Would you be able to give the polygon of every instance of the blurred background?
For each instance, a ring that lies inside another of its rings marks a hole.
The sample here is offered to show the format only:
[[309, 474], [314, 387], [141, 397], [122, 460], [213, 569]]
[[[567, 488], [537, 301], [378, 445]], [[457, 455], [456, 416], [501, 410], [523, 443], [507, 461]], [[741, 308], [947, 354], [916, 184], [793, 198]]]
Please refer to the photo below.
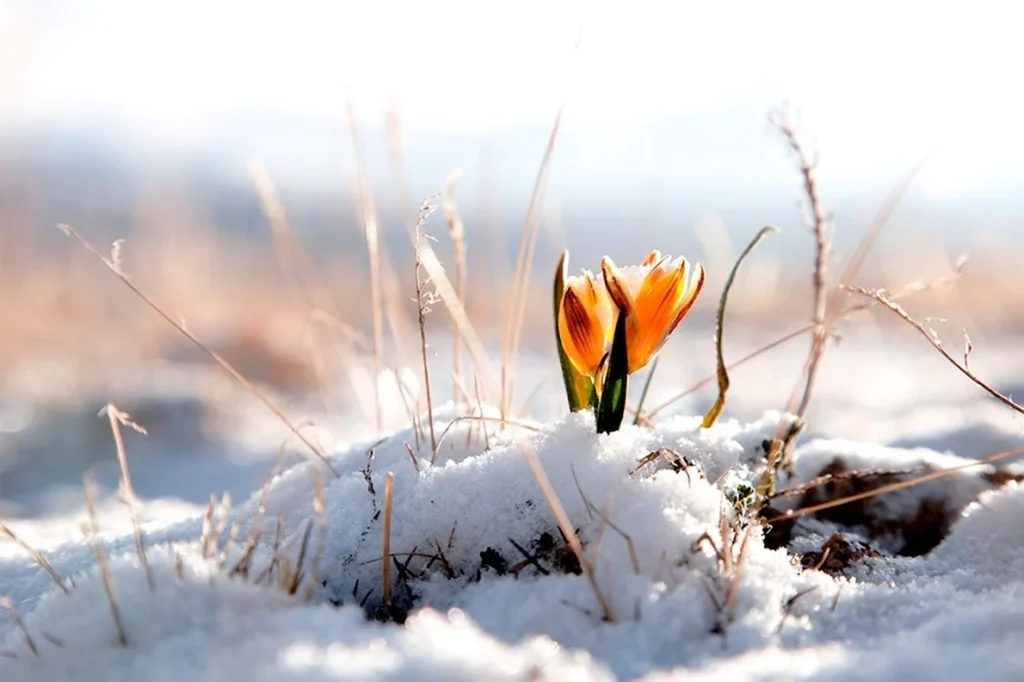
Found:
[[[213, 491], [247, 495], [281, 454], [301, 450], [258, 403], [56, 226], [67, 222], [105, 254], [120, 238], [122, 267], [133, 283], [262, 388], [327, 448], [409, 423], [404, 404], [422, 393], [409, 225], [422, 201], [452, 187], [465, 230], [468, 314], [497, 366], [516, 253], [536, 178], [559, 110], [564, 107], [541, 205], [541, 227], [527, 300], [517, 396], [525, 411], [541, 419], [565, 412], [551, 336], [550, 277], [562, 248], [571, 250], [570, 268], [596, 268], [603, 253], [630, 264], [655, 248], [703, 263], [710, 272], [706, 292], [667, 350], [650, 398], [661, 402], [714, 371], [713, 315], [723, 281], [737, 254], [763, 224], [782, 227], [747, 263], [731, 299], [727, 352], [736, 359], [810, 320], [813, 243], [798, 165], [768, 114], [784, 109], [817, 161], [821, 195], [835, 226], [831, 268], [835, 278], [889, 198], [923, 161], [855, 281], [893, 289], [948, 276], [962, 253], [972, 257], [962, 277], [906, 303], [917, 315], [948, 320], [934, 325], [959, 356], [966, 328], [974, 345], [971, 367], [1009, 391], [1016, 384], [1022, 297], [1018, 264], [1024, 254], [1024, 102], [1016, 93], [1024, 47], [1002, 2], [951, 7], [913, 2], [828, 3], [492, 2], [145, 0], [0, 0], [0, 513], [10, 518], [72, 513], [81, 503], [81, 475], [93, 469], [109, 492], [118, 480], [109, 423], [95, 415], [110, 400], [134, 415], [151, 433], [126, 436], [140, 495], [202, 505]], [[974, 388], [889, 313], [867, 313], [842, 328], [844, 343], [827, 360], [812, 423], [820, 432], [986, 453], [988, 445], [1020, 439], [1017, 420], [977, 397]], [[784, 408], [808, 350], [803, 337], [737, 373], [732, 417]], [[450, 400], [453, 391], [450, 317], [440, 304], [427, 316], [437, 400]], [[386, 286], [383, 360], [374, 360], [366, 215], [380, 240]], [[444, 214], [439, 210], [424, 227], [453, 279], [455, 258]], [[662, 412], [703, 413], [713, 392], [704, 391]], [[287, 218], [270, 220], [265, 205], [276, 197]], [[373, 395], [386, 407], [378, 424]]]

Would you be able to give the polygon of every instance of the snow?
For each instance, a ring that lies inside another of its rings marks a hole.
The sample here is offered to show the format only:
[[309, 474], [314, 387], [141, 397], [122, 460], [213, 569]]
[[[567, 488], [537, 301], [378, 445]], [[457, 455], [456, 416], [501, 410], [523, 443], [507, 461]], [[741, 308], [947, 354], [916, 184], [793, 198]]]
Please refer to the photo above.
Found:
[[[708, 430], [693, 416], [669, 417], [650, 429], [627, 425], [617, 434], [595, 435], [592, 415], [582, 413], [547, 422], [518, 422], [503, 429], [470, 420], [450, 421], [461, 410], [448, 404], [435, 409], [437, 434], [446, 433], [433, 465], [428, 440], [405, 428], [385, 438], [341, 445], [330, 458], [337, 478], [315, 461], [294, 464], [229, 512], [218, 542], [204, 541], [203, 508], [183, 503], [152, 506], [145, 528], [154, 587], [149, 589], [124, 508], [108, 503], [98, 513], [110, 579], [128, 645], [120, 648], [102, 574], [89, 545], [40, 523], [10, 524], [45, 553], [70, 589], [67, 595], [14, 543], [0, 544], [0, 588], [20, 615], [25, 631], [10, 622], [0, 625], [0, 679], [23, 680], [505, 680], [791, 680], [1024, 679], [1024, 490], [1016, 483], [994, 484], [992, 465], [968, 467], [940, 479], [874, 499], [863, 507], [876, 524], [844, 525], [845, 516], [801, 517], [787, 546], [772, 549], [753, 531], [737, 568], [744, 531], [723, 531], [722, 518], [734, 518], [737, 489], [756, 486], [764, 473], [764, 443], [789, 422], [785, 414], [770, 411], [750, 421], [723, 420]], [[895, 480], [972, 461], [949, 452], [885, 446], [837, 438], [809, 438], [797, 449], [791, 472], [778, 479], [779, 490], [810, 481], [838, 459], [849, 470], [878, 470]], [[598, 590], [615, 618], [607, 622], [594, 589], [564, 546], [559, 527], [522, 453], [534, 453], [582, 541]], [[919, 556], [903, 556], [900, 523], [919, 514], [928, 500], [938, 500], [949, 525], [937, 547]], [[818, 550], [836, 530], [880, 551], [831, 573], [802, 566], [798, 555]], [[388, 475], [393, 474], [391, 606], [384, 608], [382, 582], [384, 497]], [[677, 472], [664, 457], [637, 468], [640, 460], [665, 447], [686, 462]], [[304, 546], [303, 572], [294, 596], [282, 589]], [[250, 538], [257, 538], [245, 575], [235, 571]], [[794, 495], [772, 501], [781, 514], [801, 500]]]

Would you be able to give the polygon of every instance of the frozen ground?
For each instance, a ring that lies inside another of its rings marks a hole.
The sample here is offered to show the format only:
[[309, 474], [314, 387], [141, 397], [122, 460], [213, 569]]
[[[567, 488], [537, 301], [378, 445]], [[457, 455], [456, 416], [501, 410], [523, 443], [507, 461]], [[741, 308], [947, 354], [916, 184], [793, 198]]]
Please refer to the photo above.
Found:
[[[0, 543], [0, 587], [24, 623], [0, 625], [0, 679], [435, 680], [793, 679], [890, 680], [1024, 680], [1024, 493], [1017, 484], [1017, 464], [970, 467], [929, 483], [791, 521], [777, 521], [767, 537], [752, 532], [743, 551], [745, 505], [764, 472], [764, 445], [787, 421], [781, 412], [804, 349], [794, 346], [737, 373], [725, 419], [708, 431], [698, 427], [709, 393], [698, 393], [651, 429], [628, 427], [611, 436], [596, 436], [586, 414], [531, 422], [492, 436], [486, 449], [480, 423], [458, 422], [447, 434], [432, 466], [428, 446], [403, 427], [380, 441], [362, 417], [319, 419], [318, 436], [342, 441], [330, 459], [338, 477], [310, 463], [297, 463], [275, 479], [263, 500], [258, 492], [285, 439], [244, 397], [207, 378], [206, 393], [222, 391], [215, 416], [179, 395], [179, 421], [150, 424], [151, 437], [128, 440], [134, 484], [147, 501], [145, 527], [153, 587], [142, 569], [126, 512], [109, 494], [117, 480], [112, 446], [93, 405], [79, 406], [79, 468], [48, 472], [46, 454], [70, 436], [54, 432], [69, 408], [23, 415], [9, 407], [4, 422], [19, 441], [3, 458], [2, 497], [10, 527], [45, 553], [69, 589], [68, 596], [13, 542]], [[829, 471], [838, 477], [827, 484], [772, 500], [772, 513], [943, 469], [1022, 443], [1019, 419], [980, 393], [914, 338], [902, 344], [899, 331], [834, 347], [825, 364], [808, 432], [777, 488], [791, 488]], [[119, 647], [110, 606], [92, 549], [80, 539], [80, 473], [95, 466], [106, 490], [98, 517], [127, 646]], [[1024, 378], [1011, 342], [977, 342], [971, 367], [1010, 393]], [[534, 452], [578, 533], [596, 582], [586, 580], [521, 452]], [[391, 605], [382, 604], [383, 500], [388, 471], [394, 474]], [[703, 370], [675, 367], [668, 351], [648, 405], [702, 377]], [[225, 518], [204, 522], [205, 501], [227, 489], [237, 504]], [[680, 468], [663, 458], [637, 469], [639, 459], [667, 447], [686, 460]], [[144, 407], [153, 387], [143, 379], [123, 408]], [[545, 380], [553, 362], [540, 358], [522, 385]], [[531, 412], [543, 419], [558, 408], [539, 401]], [[289, 414], [314, 413], [310, 402], [288, 404]], [[554, 375], [540, 395], [558, 394]], [[450, 412], [437, 415], [438, 430], [446, 428]]]

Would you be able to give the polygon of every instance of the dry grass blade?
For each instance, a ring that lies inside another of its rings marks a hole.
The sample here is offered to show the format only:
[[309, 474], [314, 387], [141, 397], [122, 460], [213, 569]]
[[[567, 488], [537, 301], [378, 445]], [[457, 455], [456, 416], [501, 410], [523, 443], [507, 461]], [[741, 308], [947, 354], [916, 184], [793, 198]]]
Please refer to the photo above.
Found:
[[586, 556], [582, 545], [560, 501], [530, 444], [524, 440], [520, 439], [517, 444], [541, 490], [560, 528], [577, 559], [594, 593], [606, 622], [615, 623], [616, 619], [610, 603], [601, 591], [596, 579], [595, 570]]
[[[509, 415], [513, 399], [517, 357], [520, 343], [533, 258], [542, 215], [543, 201], [549, 175], [551, 161], [557, 141], [563, 115], [566, 105], [564, 101], [559, 106], [534, 184], [523, 227], [521, 232], [512, 284], [507, 302], [502, 354], [500, 408], [502, 417]], [[578, 55], [582, 36], [582, 25], [577, 35], [575, 48]]]
[[437, 294], [432, 292], [424, 293], [421, 271], [422, 263], [419, 255], [424, 236], [422, 227], [435, 208], [424, 202], [420, 209], [419, 215], [415, 229], [415, 239], [414, 278], [417, 307], [417, 316], [421, 346], [420, 347], [424, 382], [424, 388], [427, 405], [427, 415], [432, 452], [431, 461], [436, 457], [438, 445], [435, 430], [429, 364], [427, 354], [428, 347], [425, 329], [425, 319], [432, 306], [437, 300]]
[[138, 511], [139, 504], [132, 485], [125, 446], [121, 429], [122, 425], [128, 426], [140, 433], [147, 434], [146, 430], [131, 419], [130, 415], [120, 410], [113, 403], [108, 403], [104, 409], [100, 411], [100, 416], [106, 415], [109, 420], [116, 447], [121, 476], [122, 500], [129, 510], [137, 553], [145, 572], [148, 586], [152, 593], [155, 587], [153, 573], [146, 554], [145, 540]]
[[214, 526], [213, 520], [216, 504], [216, 499], [212, 493], [203, 518], [201, 541], [201, 550], [203, 558], [209, 558]]
[[638, 556], [635, 549], [635, 545], [630, 535], [629, 535], [610, 520], [610, 514], [605, 511], [598, 509], [587, 497], [584, 493], [576, 475], [575, 469], [571, 465], [571, 472], [577, 489], [591, 517], [596, 514], [600, 518], [604, 525], [610, 528], [620, 536], [626, 542], [633, 570], [635, 575], [640, 575], [640, 570]]
[[[459, 175], [458, 171], [454, 171], [448, 177], [443, 195], [442, 205], [454, 251], [456, 274], [456, 293], [459, 299], [465, 303], [466, 299], [467, 271], [467, 254], [464, 225], [458, 210], [455, 198], [455, 190]], [[460, 385], [462, 373], [461, 368], [461, 338], [456, 330], [453, 336], [452, 356], [454, 381], [453, 390], [453, 399], [457, 401], [461, 392], [464, 399], [468, 402], [469, 396]]]
[[394, 472], [388, 472], [385, 485], [384, 517], [383, 526], [382, 576], [383, 584], [383, 605], [388, 608], [391, 604], [391, 579], [390, 570], [391, 566], [390, 555], [390, 548], [394, 479]]
[[730, 623], [734, 620], [736, 607], [739, 593], [739, 588], [746, 557], [748, 552], [749, 542], [752, 535], [753, 524], [748, 524], [746, 528], [732, 574], [728, 593], [726, 601], [727, 617]]
[[111, 261], [104, 256], [87, 240], [83, 237], [70, 225], [62, 224], [58, 227], [67, 235], [73, 238], [121, 280], [135, 295], [198, 348], [241, 385], [260, 402], [277, 418], [317, 457], [321, 460], [334, 475], [338, 476], [325, 453], [300, 431], [286, 415], [260, 390], [247, 379], [226, 360], [210, 348], [167, 313], [137, 286]]
[[28, 544], [16, 534], [0, 519], [0, 534], [14, 542], [31, 556], [36, 563], [50, 576], [53, 581], [64, 594], [69, 594], [68, 589], [63, 580], [55, 570], [48, 558], [39, 551]]
[[719, 388], [719, 395], [715, 402], [706, 415], [702, 423], [702, 428], [710, 428], [717, 419], [724, 407], [730, 383], [727, 369], [723, 355], [723, 339], [724, 317], [728, 296], [740, 267], [752, 251], [768, 234], [780, 232], [777, 226], [766, 226], [760, 230], [737, 259], [724, 285], [716, 316], [716, 334], [715, 339], [716, 351], [717, 373]]
[[[292, 296], [311, 309], [317, 309], [325, 301], [316, 302], [313, 297], [314, 287], [309, 275], [312, 271], [312, 266], [294, 235], [282, 203], [278, 194], [265, 169], [261, 164], [253, 162], [249, 166], [250, 178], [259, 199], [264, 214], [269, 222], [275, 245], [275, 250], [281, 270], [292, 286]], [[326, 298], [321, 292], [320, 298]]]
[[[910, 325], [926, 338], [931, 345], [959, 371], [966, 377], [993, 397], [1018, 413], [1024, 414], [1024, 408], [1007, 396], [998, 391], [971, 371], [966, 363], [970, 350], [965, 351], [964, 362], [960, 362], [944, 347], [934, 331], [928, 328], [921, 322], [910, 316], [902, 306], [887, 296], [883, 290], [870, 290], [859, 287], [846, 287], [846, 289], [867, 297], [891, 311]], [[971, 343], [967, 340], [968, 350]]]
[[1020, 454], [1024, 454], [1024, 447], [1018, 447], [1009, 450], [1003, 451], [973, 462], [932, 472], [910, 479], [886, 485], [845, 497], [827, 501], [811, 506], [789, 511], [767, 520], [769, 524], [798, 517], [884, 494], [916, 486], [933, 480], [937, 480], [963, 470], [996, 462]]
[[445, 438], [455, 424], [464, 421], [468, 421], [484, 423], [498, 423], [504, 425], [508, 425], [534, 432], [541, 432], [540, 428], [526, 423], [499, 417], [491, 417], [479, 415], [461, 415], [453, 418], [448, 424], [442, 432], [438, 440], [438, 449], [443, 443]]
[[319, 580], [319, 569], [325, 547], [327, 526], [326, 521], [326, 509], [324, 493], [323, 477], [319, 471], [314, 471], [314, 507], [315, 517], [318, 528], [318, 535], [317, 546], [311, 563], [310, 574], [305, 597], [307, 601], [311, 600]]
[[660, 359], [660, 354], [652, 362], [644, 383], [643, 387], [635, 412], [634, 425], [639, 425], [645, 418], [643, 415], [643, 408], [647, 398], [652, 381]]
[[95, 554], [108, 602], [116, 633], [118, 645], [122, 647], [126, 647], [128, 642], [116, 596], [112, 578], [110, 571], [106, 553], [98, 536], [99, 530], [96, 516], [95, 505], [96, 491], [94, 482], [91, 477], [87, 475], [84, 481], [86, 503], [88, 522], [83, 524], [82, 530]]
[[[356, 194], [361, 210], [370, 267], [372, 317], [375, 376], [379, 378], [383, 371], [383, 302], [381, 280], [381, 260], [379, 244], [379, 230], [372, 198], [370, 183], [361, 141], [358, 130], [353, 103], [350, 98], [347, 102], [347, 111], [357, 165], [357, 190]], [[375, 381], [376, 425], [378, 432], [383, 428], [383, 410], [380, 400], [378, 385]]]
[[467, 347], [474, 364], [474, 368], [482, 383], [485, 390], [483, 398], [487, 397], [486, 389], [490, 389], [495, 386], [494, 374], [486, 352], [476, 333], [463, 305], [432, 248], [427, 243], [418, 250], [421, 263], [435, 289], [438, 296], [448, 310], [458, 331]]
[[0, 607], [3, 607], [8, 613], [11, 620], [14, 625], [21, 633], [27, 647], [35, 658], [39, 657], [38, 650], [32, 638], [19, 615], [13, 601], [7, 595], [0, 597]]

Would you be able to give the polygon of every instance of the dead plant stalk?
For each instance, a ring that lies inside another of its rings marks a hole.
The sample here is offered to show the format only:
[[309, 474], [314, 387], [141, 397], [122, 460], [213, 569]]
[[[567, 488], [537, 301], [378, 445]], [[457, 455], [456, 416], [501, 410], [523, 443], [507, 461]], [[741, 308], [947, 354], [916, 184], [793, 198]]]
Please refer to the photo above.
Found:
[[16, 608], [13, 600], [6, 596], [0, 597], [0, 607], [3, 607], [8, 613], [11, 620], [14, 625], [21, 633], [27, 647], [34, 657], [38, 658], [39, 654], [38, 650], [33, 639], [29, 633]]
[[145, 540], [138, 511], [139, 504], [132, 485], [121, 426], [125, 425], [144, 435], [148, 434], [144, 428], [132, 420], [129, 414], [120, 410], [112, 403], [108, 403], [100, 414], [108, 417], [115, 443], [121, 476], [121, 488], [122, 501], [128, 508], [132, 524], [137, 553], [146, 575], [147, 584], [151, 592], [155, 589], [153, 572], [148, 561], [145, 544]]
[[[964, 362], [958, 361], [942, 344], [936, 332], [911, 316], [901, 305], [889, 298], [883, 290], [871, 290], [860, 287], [849, 286], [845, 289], [869, 298], [894, 313], [924, 336], [932, 346], [962, 374], [997, 400], [1020, 414], [1024, 414], [1024, 408], [1007, 396], [998, 391], [971, 371], [966, 364], [971, 350], [966, 350], [964, 356]], [[967, 340], [968, 349], [971, 343]]]
[[53, 567], [49, 559], [38, 550], [31, 546], [15, 533], [0, 519], [0, 535], [5, 536], [16, 544], [29, 554], [37, 564], [47, 573], [62, 592], [67, 595], [69, 591], [63, 580]]
[[373, 207], [368, 173], [356, 122], [355, 111], [351, 99], [347, 103], [347, 112], [355, 150], [357, 170], [357, 189], [356, 194], [361, 211], [367, 246], [370, 268], [371, 299], [375, 377], [374, 383], [376, 428], [379, 433], [383, 426], [383, 410], [379, 393], [379, 379], [383, 372], [383, 310], [381, 290], [381, 263], [379, 249], [379, 231], [375, 211]]
[[421, 207], [415, 231], [415, 244], [414, 275], [421, 354], [426, 402], [431, 446], [431, 463], [435, 460], [437, 453], [437, 441], [434, 424], [431, 385], [429, 368], [427, 339], [425, 329], [425, 321], [426, 315], [439, 298], [436, 292], [425, 293], [423, 288], [424, 282], [421, 277], [422, 262], [420, 255], [422, 242], [425, 237], [423, 230], [423, 225], [433, 211], [433, 207], [425, 203]]
[[[466, 246], [464, 226], [455, 201], [455, 190], [458, 177], [458, 172], [453, 172], [447, 179], [442, 203], [454, 251], [456, 271], [456, 293], [459, 299], [465, 304], [466, 300]], [[457, 401], [460, 393], [468, 403], [469, 397], [461, 386], [461, 337], [456, 329], [453, 334], [452, 360], [453, 364], [453, 399]]]
[[118, 604], [106, 553], [99, 537], [99, 529], [96, 516], [95, 505], [96, 493], [94, 481], [87, 475], [84, 484], [88, 522], [82, 524], [82, 530], [92, 548], [96, 558], [109, 606], [116, 633], [118, 645], [123, 648], [127, 646], [128, 642], [120, 610]]
[[829, 224], [819, 193], [817, 181], [817, 162], [810, 159], [789, 118], [785, 113], [774, 113], [771, 120], [783, 136], [796, 156], [811, 211], [811, 227], [815, 236], [816, 246], [813, 280], [813, 310], [814, 332], [806, 372], [806, 381], [797, 412], [798, 417], [803, 418], [809, 405], [818, 368], [826, 344], [828, 332], [825, 322], [827, 311], [827, 291], [829, 286], [827, 264], [830, 245]]
[[384, 515], [383, 528], [382, 571], [383, 589], [383, 605], [388, 608], [391, 604], [391, 577], [390, 573], [391, 563], [391, 556], [390, 547], [393, 499], [394, 477], [393, 472], [388, 472], [385, 485]]
[[603, 594], [597, 582], [595, 570], [585, 553], [581, 542], [546, 474], [543, 469], [532, 447], [525, 439], [518, 439], [517, 444], [542, 492], [560, 528], [577, 559], [588, 581], [602, 611], [603, 617], [606, 622], [615, 623], [616, 619], [611, 604]]
[[[558, 137], [562, 118], [566, 105], [564, 101], [559, 106], [534, 184], [518, 247], [512, 285], [507, 304], [502, 356], [500, 409], [502, 418], [509, 415], [514, 395], [516, 367], [528, 294], [530, 275], [541, 219], [543, 200], [549, 176], [551, 161]], [[582, 25], [577, 35], [575, 47], [578, 56], [582, 35]]]

